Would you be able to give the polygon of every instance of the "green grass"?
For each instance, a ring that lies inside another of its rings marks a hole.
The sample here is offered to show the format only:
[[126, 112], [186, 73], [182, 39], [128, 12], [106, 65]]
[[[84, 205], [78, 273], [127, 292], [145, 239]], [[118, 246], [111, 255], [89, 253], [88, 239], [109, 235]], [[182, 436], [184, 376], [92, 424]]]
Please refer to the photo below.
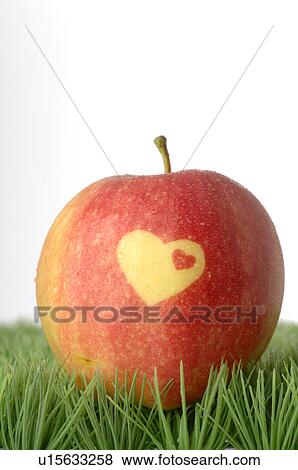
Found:
[[162, 411], [161, 394], [167, 392], [159, 389], [157, 372], [151, 385], [156, 404], [152, 410], [134, 402], [135, 385], [119, 387], [115, 376], [115, 392], [113, 397], [106, 396], [104, 383], [98, 375], [83, 391], [77, 388], [73, 378], [69, 378], [54, 361], [40, 328], [23, 324], [0, 327], [0, 448], [11, 449], [220, 449], [232, 447], [239, 449], [298, 449], [298, 324], [280, 324], [266, 352], [255, 366], [242, 370], [238, 367], [234, 369], [229, 381], [227, 367], [223, 364], [219, 371], [211, 370], [207, 389], [202, 400], [190, 406], [186, 405], [184, 396], [183, 367], [181, 363], [181, 386], [182, 406], [180, 410]]

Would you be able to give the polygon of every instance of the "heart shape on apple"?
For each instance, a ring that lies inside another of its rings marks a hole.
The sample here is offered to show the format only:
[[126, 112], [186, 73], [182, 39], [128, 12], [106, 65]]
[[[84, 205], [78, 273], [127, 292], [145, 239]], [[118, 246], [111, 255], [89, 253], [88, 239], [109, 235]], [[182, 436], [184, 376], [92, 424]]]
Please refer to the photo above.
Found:
[[119, 264], [129, 283], [134, 289], [142, 300], [148, 305], [154, 305], [179, 293], [188, 287], [200, 277], [204, 270], [205, 266], [205, 256], [202, 247], [197, 243], [188, 239], [183, 239], [165, 243], [157, 236], [148, 231], [138, 229], [124, 235], [119, 242], [117, 248], [117, 259]]
[[187, 255], [184, 251], [180, 249], [177, 249], [173, 251], [172, 256], [173, 262], [177, 270], [186, 269], [193, 267], [196, 261], [195, 257], [191, 255]]

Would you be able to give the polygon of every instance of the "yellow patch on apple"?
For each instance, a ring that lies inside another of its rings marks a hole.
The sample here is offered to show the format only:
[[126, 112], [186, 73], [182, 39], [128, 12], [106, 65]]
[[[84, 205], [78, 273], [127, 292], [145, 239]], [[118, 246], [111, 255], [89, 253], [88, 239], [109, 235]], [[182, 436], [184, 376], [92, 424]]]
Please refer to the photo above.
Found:
[[179, 293], [188, 287], [198, 279], [204, 271], [205, 265], [205, 256], [202, 247], [197, 243], [191, 240], [183, 239], [165, 243], [157, 236], [148, 231], [142, 230], [135, 230], [124, 235], [119, 242], [117, 248], [117, 256], [118, 262], [129, 283], [134, 289], [142, 300], [148, 305], [154, 305]]

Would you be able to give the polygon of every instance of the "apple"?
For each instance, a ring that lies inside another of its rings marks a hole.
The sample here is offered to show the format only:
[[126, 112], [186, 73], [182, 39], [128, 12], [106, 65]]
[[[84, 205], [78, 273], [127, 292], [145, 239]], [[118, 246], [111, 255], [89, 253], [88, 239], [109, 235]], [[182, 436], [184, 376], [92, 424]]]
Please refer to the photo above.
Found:
[[[69, 202], [55, 220], [44, 243], [37, 270], [37, 299], [42, 323], [49, 345], [57, 358], [69, 372], [84, 373], [89, 381], [98, 368], [104, 376], [108, 394], [112, 394], [116, 368], [120, 385], [131, 379], [137, 369], [136, 398], [140, 397], [143, 375], [151, 382], [156, 367], [161, 390], [171, 379], [173, 385], [164, 398], [163, 405], [166, 410], [181, 405], [179, 386], [179, 363], [183, 360], [187, 403], [198, 400], [205, 390], [211, 365], [218, 367], [223, 359], [230, 366], [241, 361], [244, 367], [249, 361], [256, 361], [265, 349], [274, 331], [281, 309], [284, 285], [284, 269], [282, 253], [278, 237], [272, 221], [261, 203], [246, 189], [227, 177], [215, 172], [190, 170], [171, 174], [165, 137], [159, 137], [155, 141], [164, 159], [166, 174], [150, 176], [126, 176], [106, 178], [95, 182], [83, 190]], [[142, 403], [151, 408], [154, 400], [147, 382]], [[52, 308], [45, 314], [43, 309], [46, 305]]]

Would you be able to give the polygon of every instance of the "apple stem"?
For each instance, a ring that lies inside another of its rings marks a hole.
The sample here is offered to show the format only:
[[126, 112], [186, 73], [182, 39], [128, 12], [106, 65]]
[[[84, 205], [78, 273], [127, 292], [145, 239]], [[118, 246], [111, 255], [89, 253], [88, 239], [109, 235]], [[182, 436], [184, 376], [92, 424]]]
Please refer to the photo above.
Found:
[[167, 145], [166, 143], [167, 141], [165, 137], [163, 136], [159, 136], [154, 139], [154, 142], [163, 158], [164, 166], [165, 173], [171, 173], [171, 166], [169, 154], [167, 149]]

